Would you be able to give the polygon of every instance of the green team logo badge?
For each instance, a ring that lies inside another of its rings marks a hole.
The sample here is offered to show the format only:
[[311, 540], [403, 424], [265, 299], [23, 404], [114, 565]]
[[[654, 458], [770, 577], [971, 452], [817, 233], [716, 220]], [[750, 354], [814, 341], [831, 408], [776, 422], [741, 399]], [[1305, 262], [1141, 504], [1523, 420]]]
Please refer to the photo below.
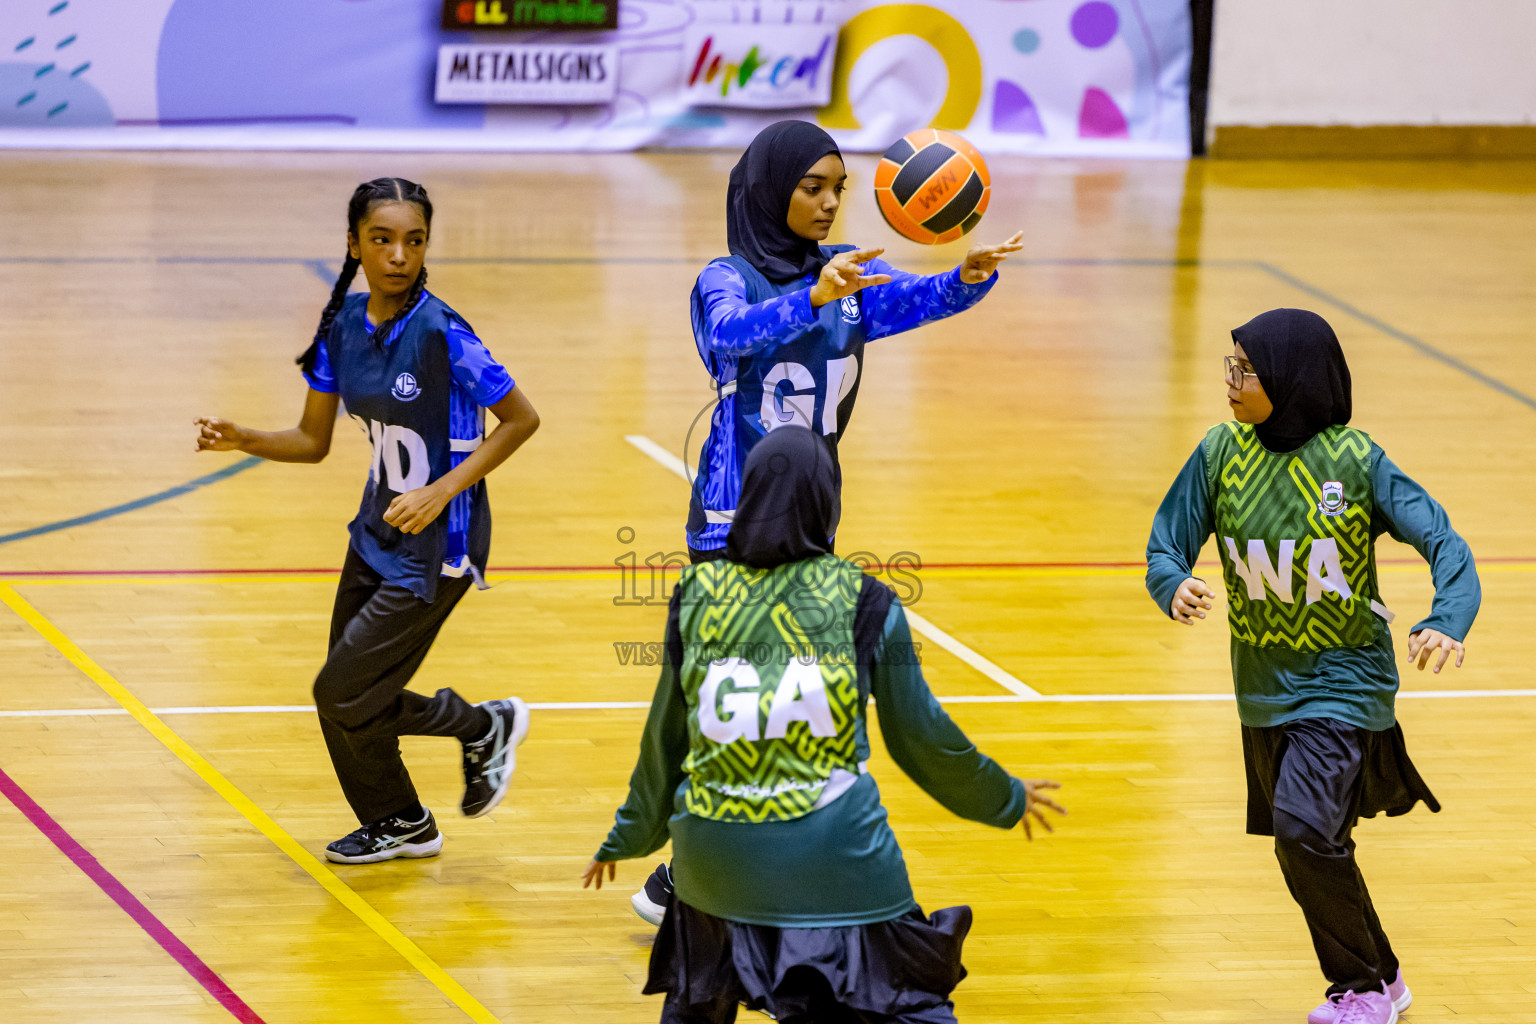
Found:
[[1323, 515], [1332, 517], [1342, 515], [1348, 511], [1349, 505], [1344, 501], [1343, 484], [1339, 481], [1325, 481], [1321, 489], [1321, 500], [1318, 504], [1318, 509]]

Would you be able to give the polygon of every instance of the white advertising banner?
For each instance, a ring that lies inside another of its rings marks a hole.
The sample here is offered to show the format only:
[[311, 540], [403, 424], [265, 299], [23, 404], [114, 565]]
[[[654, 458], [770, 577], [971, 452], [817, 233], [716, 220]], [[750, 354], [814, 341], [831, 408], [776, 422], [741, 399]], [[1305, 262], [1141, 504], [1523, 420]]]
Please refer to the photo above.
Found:
[[924, 126], [956, 130], [987, 153], [1183, 156], [1188, 154], [1188, 73], [1192, 46], [1188, 0], [442, 0], [123, 0], [113, 3], [0, 0], [0, 147], [620, 150], [641, 147], [740, 147], [764, 125], [787, 116], [816, 121], [849, 151], [882, 151], [899, 136]]
[[450, 45], [439, 48], [434, 100], [439, 103], [562, 104], [596, 104], [613, 102], [617, 92], [618, 51], [614, 46], [554, 43], [546, 44], [488, 44]]

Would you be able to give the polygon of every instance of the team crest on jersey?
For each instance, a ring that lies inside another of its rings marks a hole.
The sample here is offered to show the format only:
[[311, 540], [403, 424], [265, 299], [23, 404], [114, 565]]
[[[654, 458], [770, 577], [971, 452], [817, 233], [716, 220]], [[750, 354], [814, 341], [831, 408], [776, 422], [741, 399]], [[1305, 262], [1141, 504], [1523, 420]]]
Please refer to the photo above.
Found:
[[420, 395], [421, 391], [414, 376], [408, 372], [403, 372], [397, 377], [391, 392], [394, 397], [402, 401], [411, 401]]
[[848, 323], [858, 323], [860, 319], [860, 310], [857, 295], [851, 295], [842, 299], [840, 305], [842, 318]]
[[1317, 508], [1323, 515], [1332, 517], [1342, 515], [1348, 510], [1349, 506], [1344, 499], [1342, 482], [1337, 481], [1325, 481], [1322, 487], [1322, 499]]

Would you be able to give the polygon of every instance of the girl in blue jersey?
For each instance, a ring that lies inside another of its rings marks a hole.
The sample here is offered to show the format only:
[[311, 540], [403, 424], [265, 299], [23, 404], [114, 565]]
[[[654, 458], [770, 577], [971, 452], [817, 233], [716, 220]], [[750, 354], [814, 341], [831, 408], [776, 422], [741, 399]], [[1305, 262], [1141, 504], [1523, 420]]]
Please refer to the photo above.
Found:
[[[741, 488], [742, 468], [753, 446], [773, 429], [793, 424], [812, 429], [828, 446], [840, 492], [837, 444], [847, 426], [858, 393], [865, 344], [965, 311], [992, 290], [998, 265], [1021, 247], [1022, 231], [998, 246], [974, 246], [959, 267], [938, 276], [905, 274], [879, 259], [884, 250], [821, 245], [835, 223], [847, 177], [838, 146], [824, 130], [805, 121], [785, 120], [759, 131], [730, 174], [727, 197], [727, 240], [731, 255], [711, 261], [700, 274], [690, 300], [695, 343], [719, 395], [693, 484], [686, 533], [692, 563], [722, 558]], [[636, 912], [650, 923], [658, 923], [671, 892], [669, 867], [662, 863], [632, 900]], [[840, 493], [830, 522], [834, 534], [840, 518]]]
[[1422, 670], [1437, 652], [1436, 673], [1453, 653], [1457, 667], [1481, 600], [1473, 555], [1435, 499], [1402, 472], [1366, 434], [1348, 427], [1352, 410], [1350, 374], [1335, 333], [1322, 317], [1304, 310], [1278, 308], [1234, 330], [1226, 383], [1235, 421], [1213, 427], [1185, 465], [1157, 512], [1147, 550], [1147, 588], [1162, 611], [1185, 625], [1206, 617], [1212, 591], [1191, 572], [1205, 540], [1215, 532], [1228, 592], [1232, 664], [1248, 779], [1247, 832], [1272, 837], [1286, 886], [1304, 914], [1328, 988], [1327, 999], [1307, 1016], [1308, 1024], [1392, 1024], [1412, 999], [1357, 864], [1352, 833], [1358, 817], [1405, 814], [1421, 801], [1436, 812], [1440, 806], [1409, 759], [1394, 705], [1399, 682], [1387, 623], [1392, 618], [1377, 590], [1373, 543], [1383, 532], [1414, 547], [1430, 564], [1436, 591], [1430, 613], [1409, 632], [1408, 658]]
[[879, 259], [884, 250], [822, 245], [836, 218], [847, 177], [839, 150], [829, 135], [813, 123], [791, 120], [772, 124], [757, 135], [731, 172], [727, 198], [727, 239], [731, 255], [712, 261], [700, 274], [690, 302], [696, 348], [715, 382], [720, 399], [698, 465], [686, 528], [692, 561], [721, 558], [740, 490], [742, 466], [753, 445], [775, 427], [798, 423], [823, 437], [837, 465], [837, 443], [848, 423], [858, 391], [865, 344], [967, 310], [995, 285], [997, 265], [1021, 247], [1022, 232], [1000, 245], [973, 247], [955, 270], [936, 275], [905, 274]]
[[[483, 478], [533, 435], [540, 421], [532, 406], [460, 316], [426, 289], [425, 257], [433, 209], [424, 187], [400, 178], [380, 178], [357, 186], [348, 207], [347, 256], [310, 348], [299, 359], [310, 390], [297, 428], [265, 433], [216, 418], [199, 419], [198, 450], [239, 451], [282, 462], [320, 462], [328, 452], [340, 401], [371, 437], [372, 463], [336, 594], [327, 660], [313, 685], [320, 725], [344, 794], [361, 826], [327, 847], [326, 858], [339, 863], [359, 863], [436, 855], [443, 845], [433, 817], [420, 803], [399, 751], [401, 735], [453, 736], [461, 740], [466, 787], [460, 810], [471, 818], [489, 813], [505, 795], [528, 724], [527, 707], [517, 698], [471, 704], [447, 687], [429, 698], [405, 689], [453, 607], [475, 581], [482, 584], [490, 543], [490, 511]], [[360, 266], [368, 282], [368, 293], [347, 294]], [[486, 437], [483, 409], [496, 415], [498, 426]]]

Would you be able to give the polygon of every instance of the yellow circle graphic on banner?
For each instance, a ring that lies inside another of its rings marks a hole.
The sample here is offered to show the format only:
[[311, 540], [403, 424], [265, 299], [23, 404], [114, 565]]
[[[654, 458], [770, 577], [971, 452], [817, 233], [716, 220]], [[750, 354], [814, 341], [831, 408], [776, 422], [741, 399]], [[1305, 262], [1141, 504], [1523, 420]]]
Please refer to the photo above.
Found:
[[892, 36], [913, 35], [929, 43], [945, 61], [949, 78], [948, 93], [928, 127], [962, 130], [968, 127], [980, 103], [983, 82], [980, 55], [966, 28], [952, 16], [935, 8], [919, 4], [891, 4], [866, 9], [849, 20], [841, 30], [833, 75], [831, 100], [820, 112], [821, 125], [831, 128], [856, 129], [860, 126], [849, 98], [848, 79], [855, 64], [872, 45]]

